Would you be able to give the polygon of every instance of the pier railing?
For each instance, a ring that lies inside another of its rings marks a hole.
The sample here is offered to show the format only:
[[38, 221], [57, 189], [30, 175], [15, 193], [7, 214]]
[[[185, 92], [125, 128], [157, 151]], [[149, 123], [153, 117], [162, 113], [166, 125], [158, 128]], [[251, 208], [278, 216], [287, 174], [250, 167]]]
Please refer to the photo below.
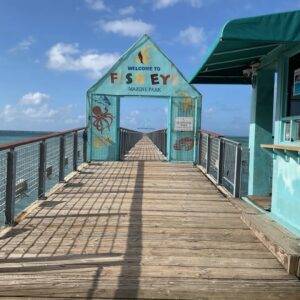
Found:
[[44, 199], [46, 191], [59, 182], [63, 182], [66, 175], [73, 171], [77, 170], [78, 165], [87, 160], [87, 139], [85, 126], [74, 129], [13, 143], [0, 145], [0, 216], [2, 216], [2, 223], [11, 224], [15, 224], [15, 216], [37, 198]]
[[147, 136], [151, 139], [153, 143], [157, 146], [164, 156], [167, 156], [167, 129], [162, 129], [153, 132], [147, 133]]
[[124, 157], [137, 142], [143, 137], [143, 133], [125, 128], [120, 127], [120, 159], [123, 159]]
[[216, 184], [223, 186], [230, 193], [235, 197], [240, 197], [247, 194], [248, 178], [248, 161], [249, 149], [240, 143], [209, 131], [201, 130], [199, 133], [199, 164], [210, 177], [214, 180]]

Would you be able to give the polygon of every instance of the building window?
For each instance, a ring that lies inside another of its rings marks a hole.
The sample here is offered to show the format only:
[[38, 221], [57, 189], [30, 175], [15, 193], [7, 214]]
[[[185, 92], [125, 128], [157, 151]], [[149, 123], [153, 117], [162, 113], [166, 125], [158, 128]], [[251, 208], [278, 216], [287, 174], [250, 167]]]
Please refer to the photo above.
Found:
[[297, 54], [289, 59], [289, 66], [288, 83], [287, 116], [296, 116], [300, 115], [300, 53]]

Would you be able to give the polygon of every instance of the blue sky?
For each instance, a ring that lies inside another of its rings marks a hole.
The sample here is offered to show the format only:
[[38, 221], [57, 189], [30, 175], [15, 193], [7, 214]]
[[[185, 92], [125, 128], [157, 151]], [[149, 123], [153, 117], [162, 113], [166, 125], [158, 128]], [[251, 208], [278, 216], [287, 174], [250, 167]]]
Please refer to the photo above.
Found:
[[[61, 130], [85, 125], [85, 92], [143, 33], [148, 33], [188, 79], [195, 72], [207, 50], [216, 38], [222, 26], [230, 19], [291, 10], [300, 9], [300, 0], [274, 0], [270, 1], [252, 0], [160, 0], [122, 1], [110, 0], [0, 0], [0, 129], [27, 130]], [[228, 135], [247, 135], [250, 113], [251, 88], [247, 86], [195, 85], [203, 95], [202, 127]], [[166, 126], [167, 111], [165, 99], [134, 99], [122, 99], [121, 114], [121, 125], [130, 128], [148, 127], [161, 128]]]

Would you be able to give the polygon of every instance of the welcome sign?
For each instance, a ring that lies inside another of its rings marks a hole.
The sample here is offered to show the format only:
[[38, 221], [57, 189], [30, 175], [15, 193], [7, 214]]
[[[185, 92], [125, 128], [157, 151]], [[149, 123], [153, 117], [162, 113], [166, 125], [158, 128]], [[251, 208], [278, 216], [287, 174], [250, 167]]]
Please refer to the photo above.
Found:
[[167, 159], [171, 161], [195, 161], [196, 157], [197, 146], [196, 133], [201, 121], [197, 118], [201, 105], [201, 94], [192, 86], [187, 81], [172, 62], [166, 57], [147, 35], [144, 35], [122, 56], [106, 74], [87, 91], [87, 109], [88, 129], [89, 142], [88, 147], [89, 159], [96, 160], [118, 160], [120, 157], [120, 98], [124, 96], [147, 97], [165, 97], [169, 98], [168, 133], [167, 141], [168, 155]]
[[[128, 51], [119, 60], [100, 81], [101, 85], [101, 93], [106, 94], [115, 95], [117, 90], [120, 96], [124, 95], [143, 96], [164, 96], [199, 97], [199, 93], [192, 87], [191, 87], [183, 76], [174, 65], [161, 51], [146, 34]], [[96, 89], [94, 92], [96, 93], [100, 92]]]

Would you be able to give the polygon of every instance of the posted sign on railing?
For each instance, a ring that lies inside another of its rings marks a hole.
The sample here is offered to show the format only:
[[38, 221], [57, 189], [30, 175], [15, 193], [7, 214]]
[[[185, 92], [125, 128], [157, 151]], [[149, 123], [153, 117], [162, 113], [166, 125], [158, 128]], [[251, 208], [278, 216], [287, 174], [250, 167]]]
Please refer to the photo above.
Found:
[[176, 131], [193, 131], [194, 118], [192, 117], [176, 117], [175, 120], [175, 125], [174, 127]]

